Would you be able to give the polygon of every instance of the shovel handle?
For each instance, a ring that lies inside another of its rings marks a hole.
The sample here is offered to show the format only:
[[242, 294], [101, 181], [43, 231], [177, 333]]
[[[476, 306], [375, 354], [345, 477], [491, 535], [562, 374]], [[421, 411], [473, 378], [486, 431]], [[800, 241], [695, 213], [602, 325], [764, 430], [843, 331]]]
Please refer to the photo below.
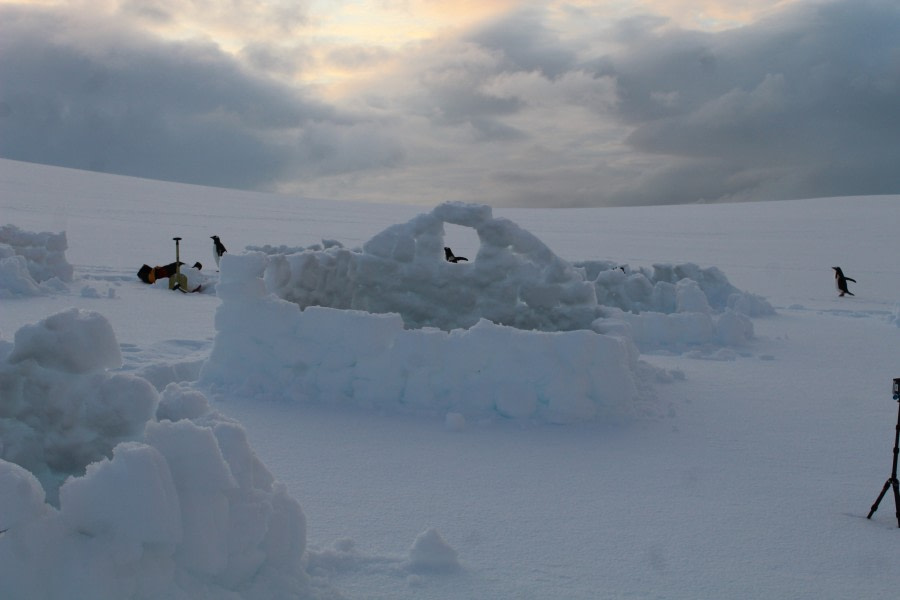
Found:
[[179, 243], [182, 238], [180, 237], [173, 237], [173, 240], [176, 241], [176, 275], [180, 273], [179, 264], [178, 264], [180, 260], [179, 251]]

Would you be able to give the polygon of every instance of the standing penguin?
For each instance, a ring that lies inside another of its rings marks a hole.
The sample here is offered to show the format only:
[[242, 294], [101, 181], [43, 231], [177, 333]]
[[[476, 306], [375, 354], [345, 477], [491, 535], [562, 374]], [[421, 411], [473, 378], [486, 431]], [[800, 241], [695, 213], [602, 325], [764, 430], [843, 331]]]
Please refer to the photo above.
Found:
[[839, 267], [832, 267], [835, 273], [835, 279], [837, 288], [841, 297], [847, 294], [854, 296], [854, 294], [848, 290], [847, 282], [850, 281], [856, 283], [856, 280], [845, 276], [841, 268]]
[[214, 235], [210, 237], [213, 241], [214, 247], [214, 259], [218, 269], [221, 257], [227, 250], [221, 242], [219, 236]]

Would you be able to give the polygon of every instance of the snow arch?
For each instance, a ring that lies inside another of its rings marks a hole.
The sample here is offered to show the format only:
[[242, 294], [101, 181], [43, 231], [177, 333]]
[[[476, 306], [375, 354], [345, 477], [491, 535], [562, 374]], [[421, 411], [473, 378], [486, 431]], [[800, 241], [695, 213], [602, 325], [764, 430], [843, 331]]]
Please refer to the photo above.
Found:
[[[643, 346], [655, 346], [655, 323], [670, 313], [696, 313], [707, 322], [708, 341], [716, 340], [715, 314], [731, 310], [750, 316], [772, 313], [771, 307], [761, 298], [740, 291], [715, 267], [703, 269], [693, 264], [672, 265], [660, 264], [636, 269], [604, 261], [570, 263], [557, 256], [540, 239], [508, 219], [494, 217], [490, 206], [448, 202], [405, 223], [392, 225], [366, 242], [361, 249], [349, 250], [333, 239], [308, 249], [260, 248], [268, 256], [264, 276], [266, 289], [304, 309], [313, 306], [399, 314], [406, 328], [436, 327], [446, 331], [471, 328], [482, 319], [525, 330], [564, 331], [587, 329], [604, 332], [611, 331], [610, 320], [622, 323], [625, 329], [642, 332], [635, 338]], [[446, 225], [474, 230], [480, 244], [476, 255], [461, 263], [448, 263], [444, 258]], [[743, 324], [751, 336], [753, 327], [748, 321]]]
[[[337, 244], [323, 250], [307, 250], [293, 254], [271, 254], [264, 277], [268, 289], [303, 308], [314, 306], [362, 310], [373, 313], [399, 313], [407, 328], [436, 327], [445, 330], [472, 327], [481, 319], [522, 329], [549, 331], [587, 329], [599, 315], [593, 284], [586, 281], [580, 271], [558, 257], [538, 238], [507, 219], [493, 217], [491, 207], [451, 202], [442, 204], [408, 222], [389, 227], [366, 242], [360, 252], [350, 251]], [[477, 254], [464, 263], [448, 263], [444, 258], [445, 224], [474, 229], [480, 243]]]

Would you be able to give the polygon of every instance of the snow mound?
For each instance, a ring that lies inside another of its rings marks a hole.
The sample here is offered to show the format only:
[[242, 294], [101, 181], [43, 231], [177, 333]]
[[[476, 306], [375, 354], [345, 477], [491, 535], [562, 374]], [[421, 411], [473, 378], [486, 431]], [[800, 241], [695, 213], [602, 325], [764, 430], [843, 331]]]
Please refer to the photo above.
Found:
[[202, 393], [171, 384], [160, 395], [145, 379], [105, 371], [119, 361], [112, 329], [101, 315], [73, 309], [17, 331], [14, 348], [0, 365], [0, 529], [0, 577], [6, 597], [121, 599], [126, 598], [309, 598], [309, 581], [302, 564], [307, 545], [304, 512], [252, 452], [242, 426], [215, 413]]
[[120, 350], [107, 320], [97, 313], [72, 309], [52, 316], [37, 324], [22, 327], [16, 334], [13, 348], [6, 360], [0, 363], [0, 458], [19, 464], [35, 474], [46, 490], [51, 502], [56, 502], [58, 486], [69, 474], [81, 474], [86, 465], [107, 456], [118, 442], [137, 438], [156, 409], [157, 394], [146, 381], [126, 374], [109, 374], [105, 369], [121, 365]]
[[49, 317], [38, 323], [24, 326], [16, 332], [14, 349], [9, 358], [11, 363], [33, 360], [42, 367], [64, 371], [70, 373], [85, 373], [95, 370], [120, 367], [122, 362], [120, 350], [111, 326], [103, 316], [93, 311], [86, 311], [73, 308]]
[[438, 531], [432, 528], [425, 531], [417, 536], [409, 552], [409, 567], [411, 571], [434, 572], [452, 572], [461, 569], [457, 558], [458, 554], [443, 538]]
[[2, 225], [0, 229], [0, 297], [35, 296], [66, 290], [66, 283], [72, 282], [74, 269], [66, 260], [67, 241], [65, 232], [55, 234], [46, 232], [38, 233], [26, 232], [13, 225]]

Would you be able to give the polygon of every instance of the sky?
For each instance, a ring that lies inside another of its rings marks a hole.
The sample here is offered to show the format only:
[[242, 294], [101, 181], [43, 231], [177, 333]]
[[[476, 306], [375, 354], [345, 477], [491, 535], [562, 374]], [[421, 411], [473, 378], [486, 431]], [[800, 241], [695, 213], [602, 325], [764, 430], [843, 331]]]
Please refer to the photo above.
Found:
[[900, 6], [893, 0], [531, 0], [255, 0], [38, 0], [29, 2], [0, 0], [0, 157], [153, 179], [334, 199], [433, 205], [450, 199], [524, 208], [643, 205], [900, 193]]

